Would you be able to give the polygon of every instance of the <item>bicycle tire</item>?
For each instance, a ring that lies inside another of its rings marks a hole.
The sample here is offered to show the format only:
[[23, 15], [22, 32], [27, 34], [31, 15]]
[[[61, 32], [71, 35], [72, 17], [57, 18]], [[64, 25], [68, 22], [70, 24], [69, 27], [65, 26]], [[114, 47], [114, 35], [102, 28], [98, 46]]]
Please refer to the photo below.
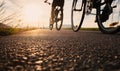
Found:
[[[85, 9], [86, 9], [86, 0], [73, 0], [73, 4], [72, 4], [72, 10], [71, 10], [71, 23], [72, 25], [71, 25], [73, 31], [76, 32], [79, 31], [80, 28], [81, 28], [85, 16]], [[81, 5], [78, 5], [78, 1], [82, 1], [82, 2], [79, 2], [79, 4], [81, 3]], [[78, 12], [78, 13], [75, 13], [78, 14], [78, 15], [75, 16], [75, 14], [73, 13]], [[82, 10], [76, 10], [82, 8]], [[76, 8], [76, 7], [79, 7], [79, 8]], [[81, 8], [80, 6], [82, 6]], [[78, 13], [80, 13], [79, 15]], [[77, 23], [74, 23], [77, 22]], [[83, 4], [82, 3], [83, 2]], [[78, 6], [77, 5], [78, 5]]]
[[[119, 7], [120, 7], [120, 6], [117, 6], [117, 8], [119, 8], [119, 9], [113, 9], [113, 12], [109, 15], [109, 18], [105, 22], [103, 22], [101, 16], [102, 16], [102, 12], [104, 11], [102, 10], [104, 8], [104, 6], [100, 5], [97, 7], [97, 14], [96, 17], [97, 17], [97, 23], [98, 23], [98, 25], [101, 32], [105, 33], [105, 34], [115, 34], [116, 33], [119, 32], [120, 29], [120, 8]], [[111, 24], [115, 24], [116, 23], [117, 25], [113, 26]], [[100, 1], [100, 4], [102, 3], [102, 0]], [[117, 17], [114, 16], [118, 16], [118, 20], [117, 20]], [[118, 2], [118, 5], [119, 5], [120, 2]], [[119, 0], [118, 0], [119, 1]], [[112, 4], [111, 4], [112, 5]], [[118, 12], [117, 12], [118, 11]], [[118, 14], [117, 13], [118, 13]], [[116, 15], [117, 14], [117, 15]]]
[[[61, 29], [63, 22], [63, 10], [59, 8], [56, 7], [54, 11], [55, 11], [55, 17], [56, 29], [59, 31]], [[58, 12], [57, 13], [57, 11], [58, 11]]]

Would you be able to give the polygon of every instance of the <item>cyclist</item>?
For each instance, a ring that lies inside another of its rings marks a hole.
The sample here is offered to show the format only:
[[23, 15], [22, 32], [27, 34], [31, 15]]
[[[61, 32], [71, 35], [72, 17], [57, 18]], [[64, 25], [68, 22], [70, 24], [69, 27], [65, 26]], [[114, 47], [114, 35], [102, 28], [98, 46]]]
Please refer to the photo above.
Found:
[[[60, 7], [63, 12], [64, 0], [53, 0], [52, 5], [51, 13], [50, 24], [53, 24], [54, 22], [54, 9], [56, 6], [60, 6]], [[49, 1], [47, 0], [43, 1], [45, 2]]]

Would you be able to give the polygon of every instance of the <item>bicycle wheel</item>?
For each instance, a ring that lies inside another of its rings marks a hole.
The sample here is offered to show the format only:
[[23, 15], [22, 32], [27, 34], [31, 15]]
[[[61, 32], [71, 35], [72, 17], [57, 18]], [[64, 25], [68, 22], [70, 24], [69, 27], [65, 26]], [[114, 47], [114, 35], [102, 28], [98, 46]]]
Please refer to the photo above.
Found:
[[56, 29], [59, 30], [61, 29], [63, 21], [63, 10], [60, 8], [62, 7], [56, 6], [55, 11], [55, 17]]
[[[97, 8], [97, 17], [96, 15], [97, 19], [98, 25], [101, 32], [108, 34], [113, 34], [118, 32], [120, 28], [120, 7], [119, 3], [120, 5], [120, 0], [113, 0], [112, 5], [111, 3], [112, 9], [112, 13], [109, 15], [107, 20], [103, 22], [103, 20], [106, 20], [102, 18], [103, 12], [104, 7], [105, 9], [105, 5], [101, 5]], [[105, 1], [103, 0], [101, 0], [101, 4]], [[104, 17], [105, 17], [105, 16], [104, 15]]]
[[85, 15], [86, 1], [87, 0], [73, 0], [72, 8], [71, 13], [71, 19], [72, 29], [75, 33], [76, 32], [80, 29], [84, 19]]

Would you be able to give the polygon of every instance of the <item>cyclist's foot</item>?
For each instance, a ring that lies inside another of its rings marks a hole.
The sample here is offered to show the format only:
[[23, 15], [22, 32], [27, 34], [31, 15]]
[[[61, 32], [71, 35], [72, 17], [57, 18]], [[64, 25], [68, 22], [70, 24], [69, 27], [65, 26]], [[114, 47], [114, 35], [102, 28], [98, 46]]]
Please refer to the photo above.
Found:
[[54, 22], [51, 18], [50, 23], [50, 24], [54, 24]]
[[[103, 17], [103, 13], [100, 17], [101, 22], [105, 22], [107, 19], [108, 21], [109, 15], [104, 15]], [[98, 22], [97, 18], [96, 17], [95, 22]]]
[[109, 19], [109, 15], [107, 14], [103, 14], [100, 16], [101, 22], [104, 22], [108, 20]]
[[55, 21], [57, 22], [61, 19], [57, 19]]
[[58, 18], [54, 21], [57, 22], [61, 20], [61, 18]]
[[103, 10], [103, 13], [101, 14], [101, 18], [100, 16], [102, 22], [104, 22], [109, 19], [109, 15], [112, 13], [112, 8], [108, 3]]
[[53, 24], [49, 24], [49, 29], [52, 30], [53, 26]]

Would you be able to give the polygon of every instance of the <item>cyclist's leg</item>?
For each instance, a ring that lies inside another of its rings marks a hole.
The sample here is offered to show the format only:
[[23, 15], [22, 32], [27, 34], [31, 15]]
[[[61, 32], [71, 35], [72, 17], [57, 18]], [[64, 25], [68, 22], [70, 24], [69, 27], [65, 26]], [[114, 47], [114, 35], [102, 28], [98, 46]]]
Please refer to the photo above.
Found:
[[60, 0], [62, 1], [58, 1], [57, 7], [58, 5], [60, 7], [59, 11], [61, 12], [60, 16], [61, 17], [57, 19], [59, 20], [57, 21], [62, 20], [63, 16], [63, 10], [64, 4], [64, 0]]
[[106, 4], [103, 10], [103, 12], [101, 16], [101, 21], [104, 22], [109, 19], [109, 15], [112, 13], [112, 9], [111, 4], [113, 0], [105, 0]]
[[[55, 16], [60, 16], [56, 18], [55, 21], [57, 21], [57, 22], [62, 20], [63, 18], [63, 5], [62, 7], [60, 6], [59, 5], [60, 9], [56, 11], [58, 12], [55, 14]], [[59, 14], [60, 15], [58, 15], [58, 14]]]
[[112, 12], [112, 8], [111, 5], [113, 1], [114, 0], [106, 0], [106, 6], [104, 7], [108, 8], [109, 11]]
[[58, 20], [62, 20], [63, 12], [63, 6], [61, 6], [60, 9], [61, 10], [60, 19]]
[[54, 8], [56, 7], [52, 6], [51, 11], [50, 23], [50, 24], [54, 24]]
[[59, 0], [53, 0], [52, 5], [51, 13], [50, 24], [54, 24], [55, 11], [53, 10], [55, 9], [57, 5]]

